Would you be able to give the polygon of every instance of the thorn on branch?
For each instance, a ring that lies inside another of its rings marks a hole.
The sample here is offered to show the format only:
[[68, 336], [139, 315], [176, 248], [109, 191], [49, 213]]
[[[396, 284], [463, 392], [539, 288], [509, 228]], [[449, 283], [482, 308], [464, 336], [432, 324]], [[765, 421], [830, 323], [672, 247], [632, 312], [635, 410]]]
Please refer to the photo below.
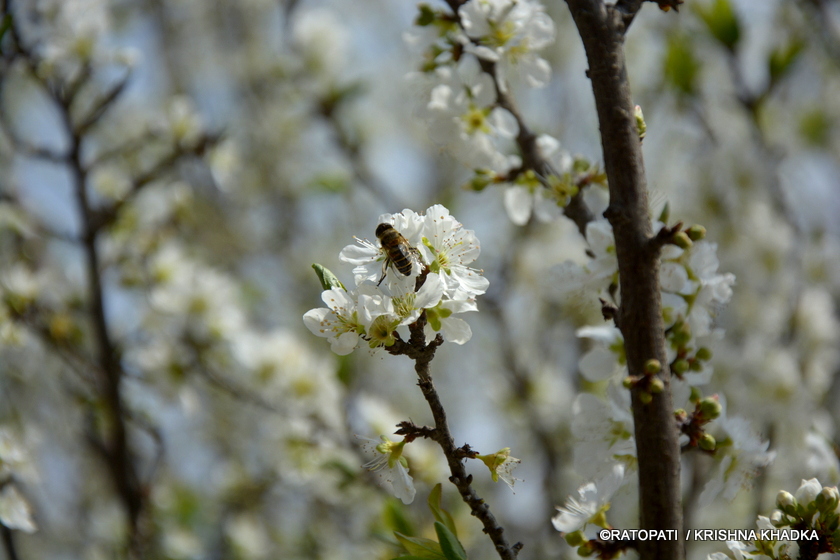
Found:
[[652, 249], [656, 251], [660, 250], [665, 244], [678, 244], [676, 237], [681, 231], [684, 222], [679, 222], [672, 226], [663, 226], [651, 240], [650, 243]]
[[[469, 458], [474, 459], [478, 454], [478, 452], [472, 449], [470, 445], [465, 443], [463, 446], [455, 449], [455, 454], [456, 458], [461, 459]], [[471, 475], [467, 479], [471, 481]]]
[[601, 298], [598, 298], [602, 306], [601, 309], [602, 315], [605, 321], [613, 321], [618, 328], [618, 308], [613, 304]]
[[679, 12], [679, 6], [683, 4], [685, 0], [648, 0], [651, 1], [655, 1], [658, 5], [659, 9], [666, 12], [673, 8], [675, 12]]
[[428, 426], [418, 426], [410, 421], [403, 421], [397, 424], [398, 430], [394, 432], [397, 435], [404, 436], [407, 442], [410, 442], [419, 437], [436, 441], [440, 433], [435, 428]]

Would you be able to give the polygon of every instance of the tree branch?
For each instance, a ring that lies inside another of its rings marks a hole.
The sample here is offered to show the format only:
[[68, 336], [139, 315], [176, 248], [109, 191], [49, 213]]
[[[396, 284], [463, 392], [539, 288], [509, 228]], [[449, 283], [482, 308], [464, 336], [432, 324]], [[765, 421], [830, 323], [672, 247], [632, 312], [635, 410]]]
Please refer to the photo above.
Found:
[[[103, 458], [127, 517], [128, 549], [130, 557], [141, 557], [143, 545], [140, 535], [140, 519], [144, 506], [144, 496], [133, 460], [126, 423], [127, 416], [121, 392], [123, 372], [118, 349], [111, 336], [106, 319], [98, 244], [96, 212], [92, 207], [87, 190], [87, 170], [82, 161], [82, 134], [74, 127], [71, 114], [72, 99], [85, 78], [80, 76], [66, 88], [46, 82], [35, 71], [39, 61], [37, 55], [25, 45], [17, 22], [12, 20], [11, 31], [16, 50], [23, 58], [33, 78], [47, 93], [55, 105], [69, 144], [63, 163], [67, 165], [72, 186], [75, 193], [83, 229], [81, 239], [85, 255], [89, 302], [98, 377], [98, 394], [104, 413], [103, 432], [94, 443], [102, 450]], [[115, 95], [103, 103], [110, 104], [116, 99]]]
[[456, 486], [463, 500], [470, 508], [471, 514], [479, 519], [484, 527], [483, 532], [489, 536], [502, 560], [516, 560], [519, 551], [522, 547], [521, 543], [510, 545], [504, 535], [504, 530], [491, 512], [488, 504], [479, 496], [471, 485], [472, 476], [467, 474], [463, 461], [465, 454], [464, 447], [456, 448], [449, 428], [445, 410], [434, 386], [430, 370], [430, 365], [436, 350], [444, 341], [440, 335], [426, 346], [424, 332], [425, 314], [420, 319], [410, 326], [411, 338], [408, 343], [398, 339], [395, 345], [387, 350], [393, 355], [406, 355], [415, 361], [415, 370], [419, 379], [418, 384], [431, 410], [435, 423], [433, 431], [426, 430], [425, 434], [439, 444], [446, 458], [451, 474], [449, 480]]
[[[551, 164], [541, 155], [536, 142], [537, 136], [527, 124], [516, 106], [515, 99], [506, 86], [499, 81], [496, 70], [496, 63], [479, 58], [479, 62], [483, 72], [487, 74], [492, 78], [496, 93], [496, 105], [506, 110], [514, 117], [519, 131], [516, 142], [522, 156], [522, 171], [532, 170], [541, 178], [556, 173]], [[594, 217], [585, 203], [582, 196], [582, 188], [569, 202], [564, 208], [564, 214], [576, 224], [580, 233], [585, 237], [586, 226]], [[447, 4], [453, 12], [453, 17], [463, 29], [458, 11], [461, 6], [466, 3], [466, 0], [446, 0]], [[544, 187], [549, 186], [543, 181]]]
[[[647, 360], [656, 358], [662, 364], [667, 364], [661, 306], [658, 247], [653, 243], [641, 146], [636, 125], [623, 48], [624, 19], [619, 12], [596, 0], [566, 0], [584, 44], [600, 127], [604, 160], [610, 191], [610, 204], [605, 215], [613, 226], [619, 268], [621, 299], [617, 320], [624, 338], [629, 375], [642, 375]], [[681, 534], [682, 520], [680, 493], [680, 456], [670, 388], [670, 372], [664, 367], [659, 375], [665, 388], [646, 405], [641, 401], [639, 388], [631, 391], [639, 472], [640, 504], [640, 527], [644, 529], [671, 529]], [[642, 560], [679, 560], [684, 558], [684, 547], [680, 541], [645, 541], [638, 544]]]
[[14, 539], [13, 531], [4, 525], [0, 524], [0, 532], [2, 535], [3, 547], [9, 560], [19, 560], [20, 556], [18, 555]]

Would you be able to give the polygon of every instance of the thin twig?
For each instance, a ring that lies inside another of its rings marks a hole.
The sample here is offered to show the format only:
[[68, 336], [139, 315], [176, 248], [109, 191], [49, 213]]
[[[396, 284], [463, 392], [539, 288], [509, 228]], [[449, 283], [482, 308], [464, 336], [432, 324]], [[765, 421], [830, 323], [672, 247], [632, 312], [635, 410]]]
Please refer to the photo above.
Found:
[[411, 337], [408, 343], [399, 339], [387, 350], [394, 355], [406, 355], [415, 361], [415, 370], [419, 379], [418, 384], [431, 410], [434, 421], [434, 439], [442, 449], [450, 470], [450, 481], [456, 486], [463, 500], [470, 508], [471, 514], [479, 519], [484, 526], [483, 531], [489, 536], [502, 560], [516, 560], [519, 551], [522, 547], [521, 543], [510, 545], [504, 535], [504, 530], [490, 510], [489, 505], [478, 496], [472, 485], [472, 476], [467, 474], [463, 462], [464, 454], [456, 447], [448, 425], [446, 412], [434, 386], [430, 370], [430, 365], [436, 350], [443, 342], [443, 338], [439, 335], [427, 345], [424, 337], [425, 314], [419, 320], [410, 326]]
[[[508, 86], [500, 82], [496, 69], [496, 63], [479, 58], [479, 63], [482, 71], [492, 78], [496, 93], [496, 105], [508, 111], [516, 121], [519, 130], [516, 141], [522, 157], [522, 171], [533, 170], [547, 188], [548, 185], [543, 178], [557, 174], [550, 162], [544, 158], [537, 146], [537, 136], [530, 128], [519, 111], [514, 98]], [[595, 218], [583, 200], [583, 188], [568, 202], [564, 209], [564, 214], [574, 222], [581, 234], [585, 237], [586, 225]], [[467, 0], [446, 0], [458, 25], [463, 27], [458, 10]]]
[[37, 74], [38, 57], [25, 45], [17, 21], [12, 21], [11, 32], [17, 49], [22, 55], [34, 80], [43, 88], [55, 105], [69, 144], [65, 162], [69, 169], [71, 183], [75, 193], [83, 229], [82, 241], [85, 257], [90, 307], [89, 311], [93, 330], [100, 398], [107, 418], [105, 432], [101, 437], [96, 429], [89, 434], [96, 439], [95, 446], [102, 450], [103, 457], [127, 517], [128, 549], [131, 556], [142, 556], [142, 541], [140, 537], [140, 519], [145, 500], [133, 461], [126, 423], [126, 415], [121, 388], [123, 373], [118, 349], [112, 338], [105, 315], [104, 292], [101, 276], [97, 230], [94, 220], [95, 213], [87, 191], [87, 170], [82, 161], [82, 136], [74, 127], [71, 115], [71, 104], [85, 77], [80, 75], [67, 89], [48, 83]]
[[21, 558], [18, 554], [14, 540], [14, 536], [13, 531], [4, 525], [0, 523], [0, 532], [2, 535], [3, 547], [9, 560], [18, 560]]

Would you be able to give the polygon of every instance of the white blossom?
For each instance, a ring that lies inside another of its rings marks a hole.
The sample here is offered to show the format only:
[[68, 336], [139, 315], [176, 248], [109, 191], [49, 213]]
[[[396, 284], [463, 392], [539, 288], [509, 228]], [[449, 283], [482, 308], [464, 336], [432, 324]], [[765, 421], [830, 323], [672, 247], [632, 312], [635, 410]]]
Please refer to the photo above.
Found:
[[625, 471], [624, 465], [620, 463], [614, 463], [608, 473], [597, 481], [588, 483], [578, 488], [578, 497], [569, 497], [565, 505], [557, 508], [559, 513], [552, 518], [552, 524], [559, 532], [568, 533], [583, 529], [587, 524], [592, 523], [601, 527], [606, 527], [604, 514], [610, 508], [610, 501], [615, 493], [622, 485], [624, 481]]
[[359, 336], [365, 333], [365, 325], [361, 322], [358, 311], [356, 299], [353, 294], [340, 289], [332, 289], [322, 292], [322, 299], [329, 308], [319, 308], [308, 311], [303, 317], [304, 323], [311, 332], [317, 336], [329, 338], [332, 350], [339, 355], [347, 355], [354, 350], [359, 341]]
[[408, 473], [407, 461], [402, 454], [406, 442], [392, 442], [385, 436], [380, 436], [380, 441], [360, 436], [355, 436], [362, 441], [363, 450], [376, 456], [362, 467], [375, 473], [383, 483], [390, 487], [392, 493], [404, 503], [409, 504], [413, 502], [416, 491], [413, 483], [413, 479]]
[[716, 471], [706, 484], [697, 502], [703, 507], [708, 505], [719, 495], [731, 501], [742, 488], [749, 487], [753, 478], [757, 475], [759, 470], [769, 465], [774, 459], [776, 455], [775, 451], [768, 451], [770, 441], [762, 440], [746, 419], [738, 417], [729, 417], [726, 412], [726, 400], [721, 397], [722, 413], [712, 424], [722, 428], [731, 445], [719, 446], [720, 452], [715, 456], [719, 463]]
[[546, 85], [550, 79], [551, 69], [547, 62], [535, 53], [552, 43], [555, 37], [554, 23], [538, 2], [530, 0], [471, 0], [458, 8], [464, 30], [473, 42], [466, 44], [466, 50], [485, 60], [497, 63], [497, 74], [501, 87], [504, 88], [507, 76], [514, 72], [524, 77], [529, 87], [541, 87]]
[[[533, 213], [541, 222], [549, 222], [560, 216], [562, 212], [560, 201], [554, 198], [548, 188], [539, 181], [535, 180], [524, 184], [512, 184], [504, 189], [504, 205], [510, 219], [515, 225], [525, 225]], [[552, 171], [561, 175], [570, 171], [572, 166], [572, 159], [569, 153], [561, 148], [559, 141], [548, 135], [542, 134], [537, 139], [537, 147], [542, 157], [552, 165]]]
[[14, 483], [7, 483], [0, 491], [0, 521], [5, 527], [22, 531], [28, 533], [34, 533], [38, 529], [33, 519], [32, 510], [29, 503]]

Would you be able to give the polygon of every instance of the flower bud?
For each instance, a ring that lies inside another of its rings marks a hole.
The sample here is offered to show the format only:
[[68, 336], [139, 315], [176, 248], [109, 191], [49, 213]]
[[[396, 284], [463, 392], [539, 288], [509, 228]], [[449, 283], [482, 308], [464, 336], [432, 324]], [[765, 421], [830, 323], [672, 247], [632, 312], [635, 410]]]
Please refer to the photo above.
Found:
[[473, 177], [464, 187], [465, 190], [470, 190], [474, 191], [479, 192], [483, 190], [490, 184], [492, 180], [491, 176], [485, 173], [478, 171]]
[[651, 393], [647, 392], [642, 392], [639, 394], [639, 398], [642, 403], [646, 405], [650, 403], [652, 401], [653, 397]]
[[691, 340], [691, 328], [687, 323], [683, 322], [684, 323], [680, 323], [679, 327], [674, 329], [674, 332], [672, 336], [672, 341], [676, 344], [678, 348], [684, 348]]
[[813, 478], [808, 480], [803, 480], [795, 495], [796, 499], [799, 503], [804, 505], [813, 502], [821, 491], [822, 487], [820, 483], [816, 478]]
[[702, 397], [702, 394], [699, 388], [695, 387], [694, 388], [692, 385], [690, 394], [689, 401], [695, 404], [699, 402]]
[[786, 491], [782, 490], [777, 494], [776, 503], [777, 507], [784, 513], [793, 514], [795, 513], [795, 509], [797, 505], [797, 501], [792, 494]]
[[672, 370], [676, 375], [681, 376], [686, 373], [690, 369], [690, 365], [687, 360], [683, 359], [677, 359], [672, 366]]
[[661, 393], [664, 389], [664, 383], [660, 378], [655, 378], [651, 380], [649, 389], [652, 394], [656, 394]]
[[833, 510], [837, 506], [840, 501], [840, 496], [836, 487], [824, 487], [818, 495], [816, 500], [823, 505], [825, 510]]
[[704, 433], [702, 437], [698, 440], [698, 445], [702, 450], [707, 451], [713, 451], [716, 446], [716, 441], [714, 437], [710, 434]]
[[693, 241], [698, 241], [704, 239], [706, 234], [706, 230], [703, 226], [699, 225], [692, 225], [686, 232], [689, 238]]
[[685, 232], [677, 232], [673, 237], [672, 243], [677, 246], [683, 249], [689, 249], [693, 244], [692, 240], [689, 237]]
[[638, 133], [640, 141], [643, 140], [646, 134], [646, 125], [641, 107], [637, 104], [634, 109], [634, 115], [636, 123]]
[[660, 372], [662, 370], [662, 366], [659, 360], [655, 359], [650, 359], [645, 363], [644, 370], [645, 375], [653, 375]]
[[622, 383], [623, 387], [627, 389], [631, 389], [635, 384], [635, 381], [633, 377], [629, 376], [623, 379]]
[[716, 397], [708, 397], [701, 400], [698, 404], [700, 413], [705, 420], [712, 420], [718, 418], [722, 411], [722, 406]]
[[587, 557], [592, 555], [594, 551], [588, 541], [578, 547], [577, 554], [582, 557]]
[[711, 359], [713, 355], [712, 351], [706, 347], [701, 347], [696, 351], [695, 356], [698, 360], [707, 361]]
[[587, 541], [582, 531], [575, 531], [565, 535], [564, 538], [567, 543], [568, 544], [573, 547], [578, 547]]
[[782, 511], [778, 510], [774, 510], [772, 514], [770, 515], [769, 520], [774, 527], [778, 527], [782, 525], [784, 521], [784, 515]]

